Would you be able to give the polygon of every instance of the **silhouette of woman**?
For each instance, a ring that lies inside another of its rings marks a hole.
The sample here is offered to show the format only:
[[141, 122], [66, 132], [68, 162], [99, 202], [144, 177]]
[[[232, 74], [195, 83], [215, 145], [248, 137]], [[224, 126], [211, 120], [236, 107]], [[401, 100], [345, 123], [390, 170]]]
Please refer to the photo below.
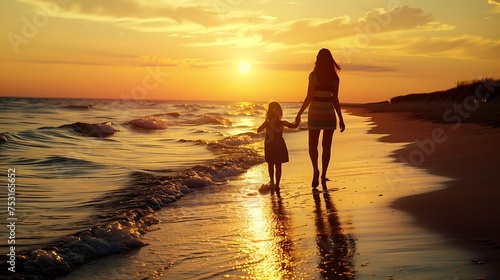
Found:
[[319, 184], [318, 149], [320, 131], [323, 130], [322, 146], [323, 150], [322, 155], [322, 161], [321, 184], [326, 189], [326, 175], [331, 155], [331, 148], [334, 131], [337, 127], [336, 113], [339, 119], [340, 132], [345, 131], [345, 126], [339, 102], [338, 93], [340, 80], [337, 72], [340, 71], [340, 67], [335, 61], [331, 53], [328, 49], [321, 49], [317, 56], [314, 69], [309, 76], [309, 82], [307, 91], [307, 95], [296, 117], [296, 123], [300, 122], [300, 117], [307, 107], [310, 105], [308, 112], [309, 144], [309, 153], [313, 168], [313, 174], [312, 187], [316, 188]]

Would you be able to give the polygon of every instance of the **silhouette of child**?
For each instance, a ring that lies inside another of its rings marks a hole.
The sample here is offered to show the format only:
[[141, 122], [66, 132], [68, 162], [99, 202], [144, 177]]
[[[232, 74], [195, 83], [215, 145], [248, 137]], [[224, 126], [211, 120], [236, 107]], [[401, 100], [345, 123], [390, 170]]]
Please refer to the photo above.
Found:
[[265, 160], [268, 164], [268, 170], [270, 178], [269, 187], [274, 188], [278, 191], [282, 172], [282, 164], [289, 161], [288, 151], [282, 134], [285, 126], [291, 128], [297, 128], [299, 124], [298, 122], [293, 123], [293, 124], [287, 121], [281, 120], [283, 113], [282, 109], [279, 103], [275, 102], [270, 102], [268, 108], [265, 121], [258, 129], [258, 133], [266, 129], [265, 148]]

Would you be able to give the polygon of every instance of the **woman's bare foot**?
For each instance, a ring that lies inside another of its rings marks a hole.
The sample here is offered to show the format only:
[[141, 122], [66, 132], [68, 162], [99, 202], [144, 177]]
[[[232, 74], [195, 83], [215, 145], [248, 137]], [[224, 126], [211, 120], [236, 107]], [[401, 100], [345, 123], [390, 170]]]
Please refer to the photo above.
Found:
[[317, 188], [319, 184], [319, 170], [315, 170], [313, 173], [312, 188]]

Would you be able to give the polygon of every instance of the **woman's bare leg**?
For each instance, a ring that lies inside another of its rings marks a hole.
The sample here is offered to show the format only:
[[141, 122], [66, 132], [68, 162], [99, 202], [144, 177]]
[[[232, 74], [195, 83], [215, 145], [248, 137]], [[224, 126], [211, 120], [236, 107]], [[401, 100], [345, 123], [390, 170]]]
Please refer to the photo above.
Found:
[[323, 132], [322, 147], [323, 151], [322, 152], [322, 168], [321, 181], [323, 186], [325, 186], [326, 182], [326, 176], [331, 156], [331, 149], [334, 131], [335, 130], [324, 130]]
[[313, 168], [313, 174], [312, 187], [316, 188], [319, 184], [319, 178], [318, 157], [318, 147], [320, 130], [310, 129], [309, 132], [309, 153], [311, 161]]

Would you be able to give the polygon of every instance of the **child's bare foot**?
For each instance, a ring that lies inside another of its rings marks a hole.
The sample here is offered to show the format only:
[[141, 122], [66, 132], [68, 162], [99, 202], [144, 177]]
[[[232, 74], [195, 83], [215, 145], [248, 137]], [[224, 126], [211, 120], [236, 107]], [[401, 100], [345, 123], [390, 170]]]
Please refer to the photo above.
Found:
[[265, 194], [263, 193], [267, 193], [269, 192], [274, 188], [274, 184], [273, 182], [269, 182], [269, 183], [264, 184], [263, 183], [259, 189], [259, 192]]
[[273, 188], [273, 193], [276, 193], [277, 196], [280, 197], [280, 187], [279, 186], [275, 186], [274, 190]]

